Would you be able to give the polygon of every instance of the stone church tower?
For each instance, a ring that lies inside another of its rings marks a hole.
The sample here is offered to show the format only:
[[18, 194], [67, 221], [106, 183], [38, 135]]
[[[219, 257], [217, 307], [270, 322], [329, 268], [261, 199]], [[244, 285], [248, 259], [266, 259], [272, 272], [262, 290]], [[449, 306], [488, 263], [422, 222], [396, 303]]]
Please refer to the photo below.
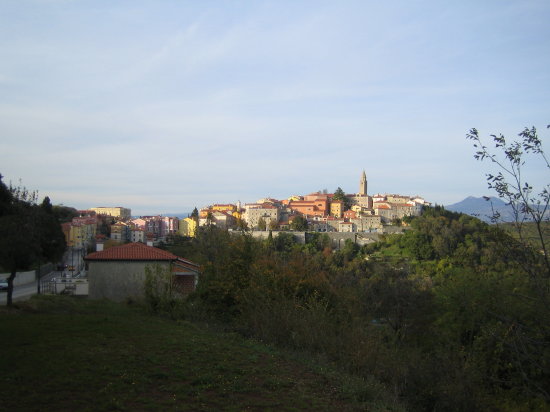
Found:
[[358, 195], [367, 195], [367, 180], [366, 176], [365, 171], [363, 171], [360, 182]]

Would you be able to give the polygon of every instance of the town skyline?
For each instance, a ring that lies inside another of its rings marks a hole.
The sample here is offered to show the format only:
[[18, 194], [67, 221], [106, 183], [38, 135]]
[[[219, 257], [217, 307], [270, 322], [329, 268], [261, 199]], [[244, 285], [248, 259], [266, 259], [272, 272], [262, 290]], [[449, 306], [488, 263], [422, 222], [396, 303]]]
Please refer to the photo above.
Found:
[[[358, 190], [346, 191], [339, 186], [334, 190], [330, 190], [326, 188], [316, 190], [305, 193], [295, 193], [280, 197], [268, 196], [264, 196], [248, 201], [220, 199], [201, 205], [188, 206], [188, 210], [183, 210], [162, 212], [151, 210], [146, 213], [139, 213], [141, 209], [134, 209], [131, 204], [102, 204], [101, 202], [90, 205], [74, 205], [59, 203], [46, 194], [42, 194], [37, 190], [31, 189], [25, 186], [23, 182], [19, 182], [20, 185], [31, 192], [36, 192], [38, 201], [47, 195], [53, 204], [69, 207], [82, 211], [100, 209], [122, 209], [127, 211], [127, 218], [131, 217], [150, 216], [161, 216], [186, 217], [195, 209], [200, 210], [207, 209], [213, 206], [230, 204], [234, 206], [261, 203], [265, 201], [281, 201], [302, 199], [316, 195], [327, 195], [332, 197], [337, 190], [341, 190], [349, 197], [353, 197], [357, 195], [367, 196], [371, 198], [379, 196], [397, 196], [410, 198], [412, 199], [417, 198], [426, 200], [427, 204], [432, 204], [419, 193], [412, 194], [408, 192], [406, 194], [386, 191], [379, 191], [375, 193], [369, 193], [368, 179], [365, 171], [363, 170], [356, 184]], [[7, 182], [9, 186], [12, 182]]]
[[[83, 208], [93, 205], [131, 205], [137, 214], [174, 213], [220, 201], [249, 202], [268, 196], [276, 198], [325, 189], [355, 192], [357, 170], [366, 169], [372, 192], [417, 193], [437, 204], [453, 204], [470, 195], [479, 197], [490, 194], [484, 178], [491, 165], [474, 161], [474, 149], [465, 134], [474, 126], [487, 141], [494, 132], [513, 138], [526, 127], [536, 126], [543, 138], [548, 136], [550, 41], [550, 3], [543, 0], [497, 0], [444, 3], [433, 0], [382, 2], [368, 0], [302, 2], [261, 0], [235, 3], [124, 1], [19, 0], [0, 3], [0, 156], [0, 168], [6, 182], [21, 183], [58, 203]], [[529, 184], [544, 183], [541, 165], [528, 163]]]
[[[131, 210], [131, 216], [135, 217], [146, 216], [171, 216], [180, 218], [187, 217], [196, 207], [198, 210], [208, 208], [214, 205], [225, 204], [251, 204], [256, 203], [264, 199], [274, 199], [279, 200], [290, 199], [293, 197], [305, 197], [320, 193], [333, 194], [336, 189], [341, 189], [348, 195], [353, 195], [362, 191], [360, 187], [358, 192], [353, 190], [347, 191], [339, 186], [332, 190], [325, 188], [314, 190], [308, 192], [288, 194], [279, 197], [267, 195], [259, 195], [255, 198], [249, 198], [241, 197], [237, 200], [231, 199], [213, 199], [210, 201], [202, 204], [188, 205], [176, 210], [160, 209], [148, 209], [136, 208], [131, 204], [120, 202], [109, 203], [98, 201], [90, 203], [83, 203], [69, 204], [57, 201], [47, 193], [43, 193], [38, 189], [28, 186], [22, 181], [15, 182], [7, 179], [3, 176], [4, 182], [8, 185], [20, 186], [31, 192], [37, 193], [37, 200], [39, 201], [48, 195], [53, 205], [59, 205], [73, 208], [77, 210], [90, 210], [96, 208], [127, 208]], [[399, 192], [384, 190], [379, 190], [372, 192], [368, 191], [370, 196], [383, 195], [391, 195], [406, 196], [412, 198], [422, 198], [432, 205], [439, 205], [446, 206], [453, 203], [441, 203], [432, 200], [413, 190], [397, 193]], [[458, 199], [455, 204], [469, 197], [476, 197], [466, 193], [462, 198]], [[494, 195], [487, 192], [490, 197]]]
[[165, 241], [176, 234], [185, 237], [196, 237], [200, 227], [215, 226], [219, 229], [233, 231], [250, 231], [255, 236], [263, 237], [272, 231], [285, 231], [359, 234], [365, 242], [371, 242], [381, 233], [393, 233], [401, 231], [401, 226], [413, 217], [421, 215], [424, 207], [430, 206], [430, 202], [418, 196], [395, 194], [368, 194], [368, 180], [364, 170], [358, 180], [358, 190], [353, 193], [345, 193], [339, 186], [335, 191], [330, 193], [326, 190], [308, 194], [294, 195], [284, 199], [264, 198], [251, 203], [216, 203], [193, 210], [189, 216], [168, 216], [159, 214], [136, 216], [129, 207], [119, 206], [110, 207], [98, 206], [76, 211], [71, 220], [63, 223], [62, 229], [69, 247], [86, 250], [95, 245], [102, 250], [105, 240], [114, 243], [139, 242], [151, 245]]

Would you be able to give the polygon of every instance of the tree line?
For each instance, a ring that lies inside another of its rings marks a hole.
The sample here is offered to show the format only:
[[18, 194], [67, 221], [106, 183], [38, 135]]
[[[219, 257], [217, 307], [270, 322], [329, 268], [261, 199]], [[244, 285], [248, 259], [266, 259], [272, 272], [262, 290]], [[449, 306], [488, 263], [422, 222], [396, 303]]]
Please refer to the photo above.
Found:
[[71, 213], [69, 209], [61, 207], [53, 207], [47, 195], [39, 204], [37, 193], [29, 191], [21, 186], [5, 185], [0, 174], [0, 268], [2, 272], [9, 272], [8, 282], [7, 301], [8, 306], [12, 305], [13, 283], [18, 270], [39, 269], [40, 265], [49, 262], [56, 262], [61, 259], [66, 247], [65, 238], [60, 226], [58, 217], [62, 218]]

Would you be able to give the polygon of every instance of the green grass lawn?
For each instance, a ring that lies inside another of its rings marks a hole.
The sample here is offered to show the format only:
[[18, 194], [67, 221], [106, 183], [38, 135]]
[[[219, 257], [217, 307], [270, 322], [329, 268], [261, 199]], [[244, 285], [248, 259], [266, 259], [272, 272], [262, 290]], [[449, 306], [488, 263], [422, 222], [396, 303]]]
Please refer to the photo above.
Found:
[[14, 309], [0, 309], [0, 338], [2, 353], [0, 364], [1, 410], [83, 411], [88, 410], [193, 410], [275, 411], [284, 410], [388, 410], [380, 399], [357, 399], [357, 390], [346, 392], [345, 386], [337, 374], [323, 373], [285, 356], [266, 346], [246, 340], [234, 334], [225, 334], [204, 330], [188, 322], [178, 322], [150, 315], [137, 305], [118, 304], [105, 301], [89, 301], [66, 297], [42, 297], [21, 303]]

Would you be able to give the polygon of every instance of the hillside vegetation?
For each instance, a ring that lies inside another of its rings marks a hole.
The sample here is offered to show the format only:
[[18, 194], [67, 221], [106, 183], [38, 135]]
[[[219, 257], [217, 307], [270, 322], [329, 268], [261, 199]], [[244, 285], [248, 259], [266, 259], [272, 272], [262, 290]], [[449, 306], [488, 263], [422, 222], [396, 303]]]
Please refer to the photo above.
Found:
[[[535, 223], [529, 222], [525, 222], [521, 224], [522, 236], [520, 236], [534, 248], [539, 249], [540, 247], [540, 236]], [[541, 232], [543, 240], [545, 244], [550, 244], [550, 221], [541, 222]], [[518, 224], [510, 223], [503, 223], [499, 226], [508, 232], [512, 236], [517, 239], [519, 239], [519, 235], [517, 229]]]
[[469, 216], [435, 208], [410, 221], [411, 229], [404, 234], [389, 236], [381, 242], [362, 248], [348, 241], [341, 250], [333, 251], [328, 238], [312, 233], [305, 245], [296, 244], [289, 234], [283, 233], [258, 242], [245, 233], [233, 234], [210, 227], [204, 228], [196, 239], [174, 239], [167, 247], [173, 252], [201, 263], [203, 270], [197, 292], [185, 302], [167, 294], [149, 293], [149, 303], [154, 310], [193, 320], [215, 320], [244, 335], [329, 360], [348, 372], [367, 381], [381, 382], [409, 410], [548, 410], [550, 406], [550, 323], [548, 269], [538, 251], [521, 244], [507, 233]]

